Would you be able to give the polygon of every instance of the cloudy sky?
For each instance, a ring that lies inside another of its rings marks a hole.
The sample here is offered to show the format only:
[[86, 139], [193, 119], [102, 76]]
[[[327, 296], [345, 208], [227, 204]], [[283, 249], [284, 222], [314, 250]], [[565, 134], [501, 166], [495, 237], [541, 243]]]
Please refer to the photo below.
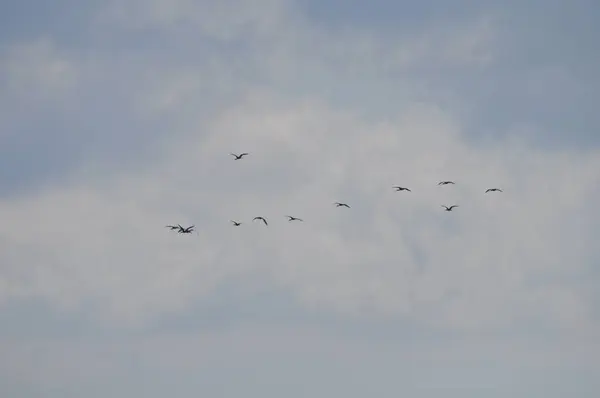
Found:
[[[600, 212], [600, 98], [599, 5], [593, 0], [419, 0], [163, 0], [57, 1], [13, 0], [0, 5], [0, 395], [7, 397], [291, 397], [595, 397], [600, 391]], [[171, 223], [197, 226], [197, 234], [181, 235], [164, 228]], [[250, 152], [242, 161], [234, 161], [229, 152]], [[393, 192], [393, 185], [409, 186], [413, 192]], [[287, 214], [303, 218], [304, 222], [288, 223]], [[347, 202], [352, 208], [335, 208], [335, 201]], [[438, 186], [440, 180], [454, 180], [456, 185]], [[264, 215], [269, 226], [251, 220]], [[449, 213], [440, 205], [460, 205]], [[483, 193], [494, 186], [505, 192]]]

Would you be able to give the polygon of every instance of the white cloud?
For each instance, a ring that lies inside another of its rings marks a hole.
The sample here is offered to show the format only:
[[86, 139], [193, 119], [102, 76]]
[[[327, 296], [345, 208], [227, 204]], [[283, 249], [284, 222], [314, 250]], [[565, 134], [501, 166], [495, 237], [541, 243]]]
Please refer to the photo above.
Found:
[[[472, 147], [460, 135], [460, 123], [432, 104], [402, 110], [397, 119], [383, 124], [371, 123], [315, 100], [281, 102], [263, 93], [246, 97], [208, 122], [197, 121], [204, 135], [189, 134], [148, 171], [120, 175], [98, 186], [92, 181], [46, 191], [39, 196], [1, 204], [4, 270], [5, 300], [13, 296], [40, 296], [60, 304], [93, 301], [104, 311], [134, 321], [182, 309], [212, 292], [229, 278], [249, 273], [263, 275], [264, 282], [284, 287], [304, 304], [358, 316], [368, 313], [402, 317], [443, 327], [470, 328], [504, 326], [536, 315], [553, 324], [587, 325], [591, 320], [590, 302], [578, 288], [555, 279], [536, 288], [537, 281], [560, 276], [578, 277], [589, 265], [578, 261], [581, 251], [595, 250], [587, 229], [568, 223], [574, 214], [586, 211], [594, 197], [588, 182], [599, 177], [598, 155], [541, 152], [514, 142], [487, 149]], [[200, 236], [178, 236], [162, 227], [173, 222], [197, 224]], [[242, 161], [233, 161], [228, 152], [246, 150], [252, 153]], [[284, 214], [303, 216], [304, 224], [287, 224]], [[264, 215], [271, 222], [268, 228], [251, 221], [255, 215]], [[412, 187], [412, 193], [392, 193], [394, 183]], [[448, 214], [439, 205], [456, 202], [461, 206]], [[456, 179], [457, 186], [438, 187], [437, 180]], [[348, 201], [353, 209], [335, 209], [333, 201]], [[485, 188], [499, 185], [505, 192], [484, 195]], [[243, 226], [234, 230], [228, 223], [230, 219], [242, 219]]]
[[[497, 67], [499, 43], [508, 48], [496, 19], [485, 15], [391, 35], [374, 28], [340, 30], [313, 25], [292, 1], [142, 1], [112, 2], [109, 10], [94, 19], [92, 38], [84, 49], [44, 39], [8, 46], [1, 59], [0, 79], [8, 89], [1, 92], [3, 135], [28, 131], [25, 142], [35, 143], [37, 134], [57, 134], [49, 120], [61, 119], [66, 150], [57, 155], [84, 158], [59, 184], [46, 183], [17, 192], [2, 186], [0, 206], [0, 315], [5, 326], [0, 334], [0, 390], [10, 397], [58, 390], [62, 396], [159, 396], [218, 391], [221, 396], [301, 396], [307, 386], [327, 395], [437, 395], [442, 388], [460, 397], [487, 389], [533, 396], [556, 380], [550, 391], [561, 397], [569, 385], [594, 390], [592, 371], [598, 363], [598, 275], [594, 267], [600, 254], [595, 238], [600, 219], [594, 208], [600, 197], [600, 157], [597, 150], [542, 149], [524, 137], [539, 136], [542, 124], [512, 125], [504, 138], [474, 144], [465, 133], [474, 115], [462, 111], [475, 108], [454, 77]], [[558, 66], [546, 68], [546, 76], [560, 77], [560, 89], [580, 90], [584, 83]], [[93, 150], [80, 154], [70, 141], [93, 131]], [[169, 223], [196, 224], [199, 234], [179, 235], [163, 227]], [[133, 153], [127, 163], [115, 161], [122, 144]], [[2, 174], [18, 180], [20, 169], [7, 167]], [[251, 152], [244, 160], [234, 161], [229, 152]], [[304, 218], [304, 223], [287, 223], [286, 213]], [[251, 220], [259, 214], [268, 218], [269, 227]], [[448, 214], [440, 205], [457, 203], [461, 206]], [[336, 209], [333, 201], [349, 202], [351, 209]], [[395, 184], [411, 187], [412, 192], [393, 192]], [[457, 181], [455, 186], [436, 186], [444, 178]], [[154, 143], [152, 162], [145, 151], [150, 140]], [[230, 225], [231, 218], [244, 222], [238, 229]], [[483, 193], [496, 185], [503, 193]], [[40, 169], [32, 155], [30, 169]]]
[[[210, 31], [219, 20], [229, 33], [250, 21], [275, 40], [260, 47], [265, 59], [250, 54], [246, 67], [276, 76], [264, 84], [235, 76], [242, 68], [229, 66], [216, 53], [195, 72], [188, 63], [158, 62], [152, 74], [138, 58], [134, 67], [124, 70], [133, 78], [130, 110], [147, 117], [159, 112], [173, 122], [162, 157], [146, 170], [123, 171], [95, 182], [98, 164], [88, 164], [69, 185], [47, 189], [38, 196], [1, 203], [3, 260], [7, 265], [2, 271], [3, 298], [40, 296], [72, 308], [91, 299], [105, 313], [136, 321], [185, 308], [230, 278], [248, 273], [262, 275], [265, 282], [285, 287], [304, 304], [360, 316], [368, 313], [403, 317], [444, 327], [472, 328], [505, 325], [536, 313], [551, 322], [587, 324], [592, 317], [590, 297], [575, 284], [561, 284], [559, 276], [582, 279], [591, 256], [597, 252], [588, 236], [593, 225], [572, 224], [571, 219], [587, 210], [589, 201], [599, 196], [587, 183], [600, 177], [597, 153], [541, 152], [522, 140], [505, 141], [492, 148], [473, 147], [462, 135], [463, 120], [432, 101], [416, 102], [407, 96], [396, 117], [379, 120], [336, 104], [331, 98], [300, 94], [267, 84], [288, 80], [300, 68], [311, 67], [320, 76], [348, 81], [344, 66], [371, 71], [397, 61], [398, 49], [405, 48], [403, 64], [424, 65], [434, 57], [448, 66], [481, 61], [475, 53], [491, 54], [492, 19], [485, 17], [452, 34], [439, 35], [444, 29], [421, 33], [422, 38], [399, 46], [365, 32], [345, 36], [306, 28], [287, 2], [252, 7], [246, 2], [213, 3], [155, 1], [146, 8], [134, 2], [114, 4], [110, 16], [175, 31], [179, 19], [199, 19], [196, 6], [208, 11], [198, 29]], [[60, 89], [86, 77], [96, 81], [99, 70], [112, 64], [98, 54], [85, 58], [60, 58], [51, 42], [44, 40], [18, 47], [8, 59], [5, 77], [14, 85]], [[171, 235], [161, 227], [170, 222], [197, 223], [201, 237]], [[228, 93], [210, 115], [200, 109], [213, 95]], [[288, 225], [282, 215], [292, 213], [307, 219], [302, 225]], [[262, 213], [273, 223], [265, 230], [249, 220]], [[238, 163], [227, 156], [231, 151], [250, 151], [252, 155]], [[397, 194], [391, 191], [392, 184], [410, 185], [414, 192]], [[502, 194], [482, 194], [491, 183], [506, 189]], [[227, 222], [230, 218], [246, 220], [242, 228], [231, 230]], [[332, 201], [350, 201], [352, 209], [333, 209]], [[443, 213], [440, 204], [459, 203], [454, 213]], [[437, 180], [457, 179], [457, 186], [437, 187]], [[536, 285], [536, 281], [550, 278], [551, 283]], [[290, 29], [278, 35], [280, 24]], [[431, 37], [444, 38], [433, 46]]]

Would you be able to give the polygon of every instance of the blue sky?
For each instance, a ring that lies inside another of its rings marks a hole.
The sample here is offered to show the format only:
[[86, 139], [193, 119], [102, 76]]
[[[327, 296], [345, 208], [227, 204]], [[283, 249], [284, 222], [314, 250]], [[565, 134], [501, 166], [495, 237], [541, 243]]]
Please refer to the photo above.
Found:
[[[59, 1], [50, 6], [37, 1], [5, 2], [0, 9], [0, 394], [9, 397], [149, 397], [203, 395], [227, 397], [385, 396], [438, 397], [596, 397], [600, 389], [596, 375], [600, 365], [600, 252], [595, 240], [600, 223], [595, 207], [600, 199], [600, 119], [595, 108], [599, 100], [598, 5], [590, 1], [397, 1], [228, 0], [220, 1], [169, 0]], [[199, 234], [177, 235], [163, 227], [170, 223], [195, 224]], [[230, 152], [250, 152], [242, 161], [233, 161]], [[260, 214], [269, 220], [268, 228], [251, 220]], [[286, 213], [303, 218], [304, 223], [287, 223]], [[392, 185], [409, 186], [413, 192], [393, 192]], [[348, 202], [352, 209], [335, 209], [334, 201]], [[457, 203], [459, 207], [449, 214], [440, 205]], [[437, 181], [455, 180], [457, 185], [438, 187]], [[244, 222], [238, 229], [231, 226], [231, 218]], [[505, 192], [483, 193], [496, 185]]]

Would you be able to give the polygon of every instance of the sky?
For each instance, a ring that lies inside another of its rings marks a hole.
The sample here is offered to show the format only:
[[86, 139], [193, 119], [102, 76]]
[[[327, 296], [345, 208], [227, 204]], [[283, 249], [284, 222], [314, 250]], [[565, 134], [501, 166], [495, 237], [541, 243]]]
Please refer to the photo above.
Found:
[[[488, 0], [359, 1], [325, 0], [161, 0], [53, 1], [13, 0], [0, 5], [0, 396], [25, 398], [210, 396], [215, 397], [493, 397], [533, 398], [596, 397], [600, 391], [600, 250], [596, 237], [600, 231], [600, 149], [599, 6], [594, 1]], [[182, 236], [165, 225], [196, 225], [196, 233]], [[287, 222], [286, 214], [302, 218], [304, 222]], [[409, 187], [411, 192], [394, 192], [394, 185]], [[236, 162], [231, 153], [250, 153]], [[348, 203], [351, 208], [335, 208], [336, 201]], [[441, 180], [454, 180], [454, 185], [437, 186]], [[264, 215], [269, 226], [252, 220]], [[450, 213], [441, 206], [458, 204]]]

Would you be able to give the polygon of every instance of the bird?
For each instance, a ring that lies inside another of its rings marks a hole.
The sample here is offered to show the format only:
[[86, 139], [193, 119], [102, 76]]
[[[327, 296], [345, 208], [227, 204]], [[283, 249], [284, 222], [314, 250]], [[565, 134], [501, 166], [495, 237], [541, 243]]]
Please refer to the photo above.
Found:
[[504, 192], [500, 189], [496, 188], [490, 188], [492, 189], [488, 189], [484, 192], [486, 193], [495, 191]]
[[287, 215], [286, 217], [290, 218], [289, 219], [288, 221], [290, 222], [296, 220], [296, 221], [300, 221], [302, 222], [303, 220], [299, 218]]
[[444, 207], [446, 211], [452, 211], [453, 208], [458, 207], [460, 206], [456, 205], [453, 205], [449, 207], [444, 205], [441, 206]]
[[235, 157], [234, 161], [235, 160], [239, 160], [243, 158], [245, 156], [249, 154], [247, 153], [242, 153], [238, 155], [234, 154], [235, 153], [231, 153], [229, 154]]
[[241, 222], [237, 222], [233, 220], [230, 221], [232, 222], [235, 227], [236, 225], [236, 227], [241, 225]]
[[267, 227], [268, 225], [268, 224], [265, 218], [258, 216], [260, 217], [256, 217], [252, 220], [254, 221], [255, 220], [262, 220]]
[[192, 226], [185, 228], [184, 228], [180, 226], [179, 229], [178, 233], [188, 234], [193, 232], [195, 227], [193, 224]]
[[335, 207], [345, 207], [349, 208], [351, 207], [347, 204], [338, 202], [333, 203], [337, 206]]
[[180, 224], [175, 225], [177, 226], [169, 225], [165, 226], [169, 228], [172, 230], [178, 230], [179, 234], [180, 233], [185, 230]]
[[443, 185], [452, 184], [456, 184], [452, 181], [442, 181], [437, 184], [439, 185]]
[[397, 191], [407, 191], [411, 192], [411, 190], [407, 188], [398, 186], [394, 186], [393, 188]]

